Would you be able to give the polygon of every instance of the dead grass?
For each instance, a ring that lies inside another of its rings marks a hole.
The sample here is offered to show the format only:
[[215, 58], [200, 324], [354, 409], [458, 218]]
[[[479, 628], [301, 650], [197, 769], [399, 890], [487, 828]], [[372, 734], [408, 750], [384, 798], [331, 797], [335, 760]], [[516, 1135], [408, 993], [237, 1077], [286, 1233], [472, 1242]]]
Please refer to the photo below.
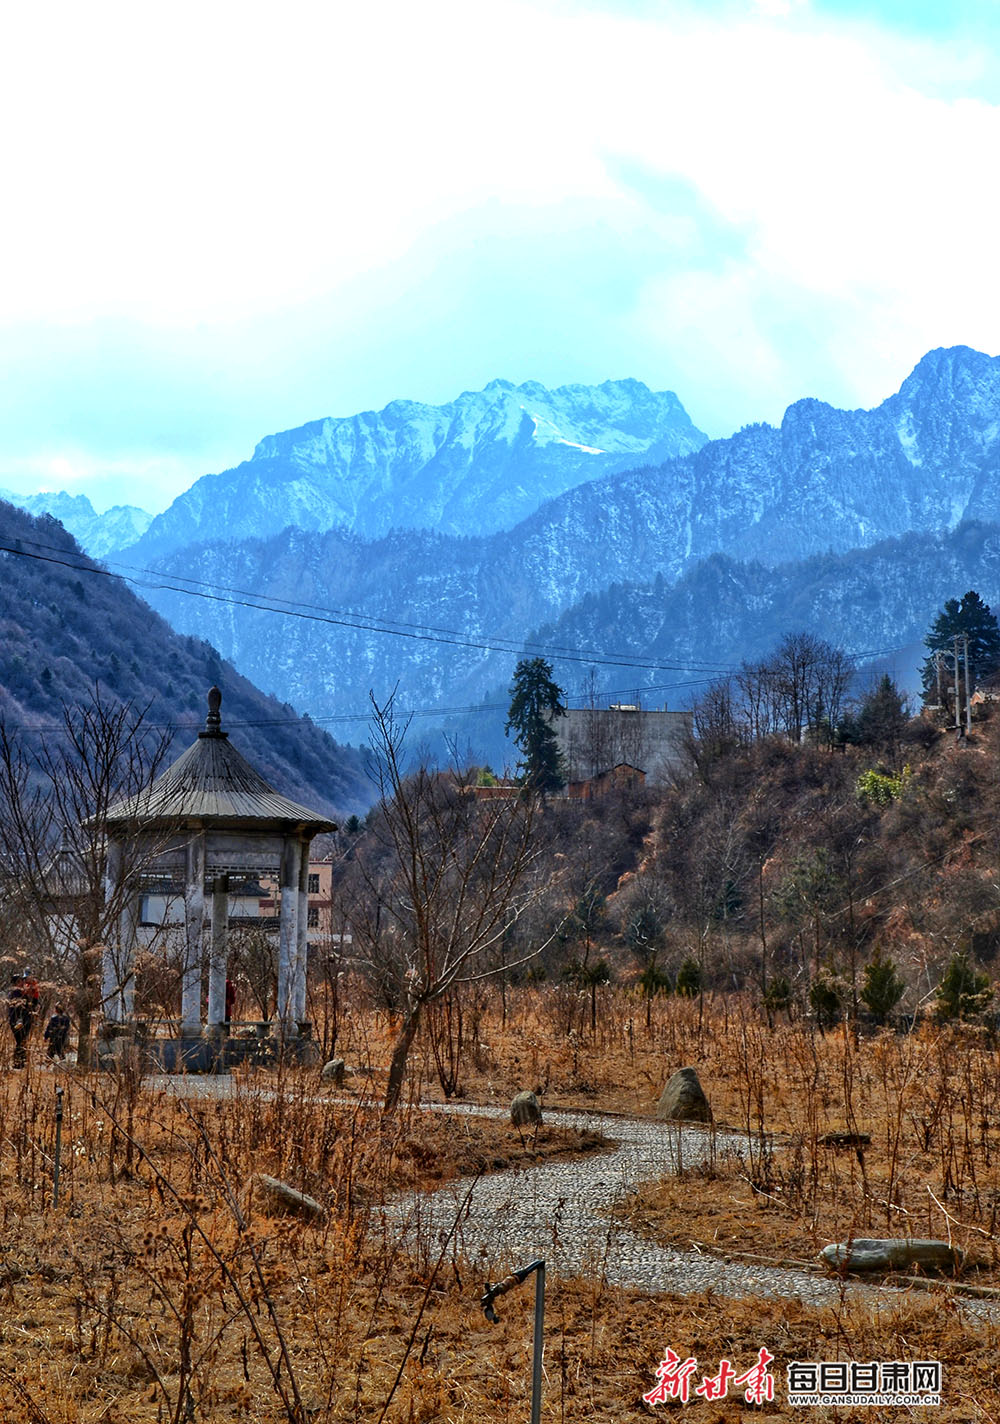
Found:
[[[406, 1252], [378, 1210], [387, 1192], [533, 1159], [507, 1123], [403, 1111], [384, 1125], [361, 1096], [346, 1105], [320, 1101], [315, 1073], [248, 1078], [232, 1102], [182, 1102], [122, 1079], [29, 1072], [0, 1076], [0, 1420], [17, 1424], [157, 1424], [175, 1421], [522, 1421], [529, 1415], [531, 1287], [500, 1300], [501, 1325], [489, 1326], [477, 1305], [486, 1278], [517, 1262], [467, 1262], [447, 1233]], [[506, 1030], [486, 1011], [466, 1052], [465, 1096], [503, 1103], [521, 1087], [546, 1088], [544, 1103], [647, 1114], [672, 1070], [693, 1063], [721, 1119], [750, 1132], [743, 1158], [653, 1186], [628, 1206], [634, 1223], [679, 1244], [801, 1259], [829, 1239], [848, 1234], [952, 1234], [994, 1266], [999, 1160], [996, 1053], [975, 1035], [934, 1032], [918, 1039], [818, 1037], [793, 1025], [768, 1032], [735, 1004], [656, 1003], [646, 1032], [644, 1004], [621, 993], [604, 995], [597, 1035], [589, 1035], [572, 999], [559, 990], [520, 995]], [[1000, 1419], [995, 1326], [977, 1322], [948, 1299], [907, 1293], [889, 1310], [845, 1300], [837, 1310], [810, 1310], [792, 1302], [653, 1297], [610, 1288], [598, 1279], [548, 1285], [545, 1420], [641, 1420], [657, 1413], [641, 1400], [667, 1345], [713, 1373], [724, 1356], [745, 1370], [763, 1345], [776, 1356], [777, 1398], [759, 1418], [803, 1418], [784, 1403], [784, 1364], [790, 1359], [942, 1359], [946, 1404], [932, 1416], [943, 1424]], [[329, 1212], [317, 1227], [267, 1216], [247, 1189], [250, 1176], [263, 1170], [318, 1196]], [[355, 1025], [341, 1053], [380, 1066], [390, 1045], [389, 1025], [374, 1017]], [[51, 1206], [55, 1081], [65, 1084], [62, 1203]], [[749, 1408], [733, 1399], [687, 1406], [703, 1421], [743, 1418]], [[863, 1157], [819, 1142], [833, 1130], [870, 1134]], [[540, 1152], [600, 1149], [545, 1127]], [[873, 1411], [841, 1410], [832, 1418], [873, 1420]], [[413, 1093], [429, 1085], [418, 1055]]]

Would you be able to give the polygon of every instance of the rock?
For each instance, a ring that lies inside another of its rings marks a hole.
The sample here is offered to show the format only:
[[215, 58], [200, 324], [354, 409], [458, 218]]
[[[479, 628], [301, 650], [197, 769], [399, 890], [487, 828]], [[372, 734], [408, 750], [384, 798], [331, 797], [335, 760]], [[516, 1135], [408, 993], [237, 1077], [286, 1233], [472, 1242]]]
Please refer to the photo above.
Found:
[[827, 1132], [818, 1138], [819, 1144], [825, 1146], [862, 1148], [871, 1145], [871, 1138], [869, 1134], [848, 1132]]
[[314, 1220], [322, 1219], [325, 1215], [324, 1208], [313, 1198], [299, 1191], [288, 1184], [264, 1174], [257, 1174], [252, 1179], [252, 1185], [263, 1199], [266, 1210], [274, 1214], [295, 1214]]
[[320, 1045], [309, 1039], [304, 1039], [299, 1041], [296, 1059], [301, 1066], [308, 1067], [314, 1067], [319, 1064], [321, 1057]]
[[526, 1091], [517, 1094], [512, 1100], [510, 1112], [511, 1123], [516, 1127], [537, 1126], [542, 1123], [542, 1114], [540, 1105], [537, 1097], [533, 1092]]
[[940, 1240], [899, 1238], [889, 1239], [856, 1238], [848, 1242], [828, 1245], [819, 1254], [819, 1259], [832, 1268], [853, 1271], [897, 1270], [916, 1266], [936, 1270], [953, 1270], [962, 1263], [963, 1255], [960, 1249]]
[[658, 1102], [655, 1117], [661, 1121], [683, 1121], [709, 1123], [713, 1121], [711, 1109], [694, 1068], [686, 1066], [676, 1071], [668, 1081]]
[[325, 1064], [321, 1072], [321, 1081], [331, 1083], [338, 1088], [343, 1085], [346, 1069], [345, 1061], [341, 1058], [334, 1058]]

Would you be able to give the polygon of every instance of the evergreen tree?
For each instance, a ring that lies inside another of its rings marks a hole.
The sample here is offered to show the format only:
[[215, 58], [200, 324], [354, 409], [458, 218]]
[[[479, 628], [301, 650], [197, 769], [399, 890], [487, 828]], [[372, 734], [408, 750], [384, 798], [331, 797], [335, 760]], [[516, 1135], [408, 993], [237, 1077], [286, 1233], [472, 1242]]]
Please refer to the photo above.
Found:
[[702, 989], [703, 983], [702, 971], [698, 962], [695, 958], [689, 956], [684, 959], [679, 969], [674, 990], [678, 996], [693, 998], [698, 996]]
[[552, 725], [554, 718], [565, 715], [562, 690], [553, 682], [551, 665], [541, 657], [518, 661], [510, 691], [511, 700], [505, 732], [514, 734], [514, 740], [524, 756], [520, 764], [525, 785], [544, 794], [557, 790], [566, 784], [557, 737]]
[[898, 974], [894, 961], [884, 956], [881, 949], [876, 949], [875, 955], [864, 969], [864, 984], [860, 996], [878, 1024], [884, 1024], [903, 996], [906, 986], [904, 981]]
[[944, 1020], [957, 1018], [964, 1019], [985, 1010], [992, 996], [992, 989], [988, 975], [977, 970], [966, 953], [956, 952], [950, 960], [943, 977], [936, 991], [936, 1014], [939, 1019]]
[[931, 651], [923, 666], [923, 681], [925, 696], [932, 696], [936, 691], [936, 663], [934, 655], [937, 650], [953, 650], [955, 636], [968, 636], [970, 683], [983, 679], [1000, 669], [1000, 628], [996, 617], [977, 592], [969, 590], [960, 601], [953, 599], [948, 600], [934, 622], [924, 642]]
[[902, 733], [908, 719], [906, 700], [896, 684], [888, 674], [884, 674], [864, 695], [859, 707], [853, 730], [853, 737], [859, 744], [874, 747], [884, 752], [894, 760], [897, 754]]

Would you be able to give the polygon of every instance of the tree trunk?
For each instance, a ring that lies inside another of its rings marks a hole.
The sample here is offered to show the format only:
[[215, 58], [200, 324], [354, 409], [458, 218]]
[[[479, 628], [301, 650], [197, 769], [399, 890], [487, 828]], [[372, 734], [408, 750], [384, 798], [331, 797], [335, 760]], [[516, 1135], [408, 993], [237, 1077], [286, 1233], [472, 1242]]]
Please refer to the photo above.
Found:
[[93, 1016], [95, 1008], [95, 974], [100, 974], [101, 960], [101, 947], [90, 944], [81, 944], [77, 961], [78, 981], [74, 1006], [76, 1010], [78, 1027], [78, 1066], [84, 1070], [96, 1066], [98, 1058], [93, 1041]]
[[383, 1115], [393, 1112], [399, 1103], [404, 1080], [408, 1055], [416, 1033], [423, 1005], [422, 1001], [417, 1001], [408, 1007], [392, 1054], [383, 1109]]

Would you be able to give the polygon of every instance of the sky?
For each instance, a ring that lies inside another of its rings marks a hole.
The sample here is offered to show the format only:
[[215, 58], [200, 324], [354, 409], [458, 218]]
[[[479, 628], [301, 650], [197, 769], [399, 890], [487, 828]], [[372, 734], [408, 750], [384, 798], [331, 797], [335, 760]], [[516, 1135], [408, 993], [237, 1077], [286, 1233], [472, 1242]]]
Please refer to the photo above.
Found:
[[7, 10], [0, 61], [4, 219], [0, 227], [0, 487], [23, 492], [56, 488], [157, 511], [201, 475], [238, 464], [265, 434], [406, 399], [443, 403], [496, 377], [554, 385], [630, 376], [676, 393], [697, 425], [717, 437], [757, 419], [778, 422], [790, 402], [811, 395], [843, 407], [873, 406], [895, 390], [926, 350], [957, 344], [1000, 351], [997, 156], [1000, 152], [1000, 6], [993, 0], [544, 0], [326, 0], [177, 0], [169, 6], [45, 0]]

